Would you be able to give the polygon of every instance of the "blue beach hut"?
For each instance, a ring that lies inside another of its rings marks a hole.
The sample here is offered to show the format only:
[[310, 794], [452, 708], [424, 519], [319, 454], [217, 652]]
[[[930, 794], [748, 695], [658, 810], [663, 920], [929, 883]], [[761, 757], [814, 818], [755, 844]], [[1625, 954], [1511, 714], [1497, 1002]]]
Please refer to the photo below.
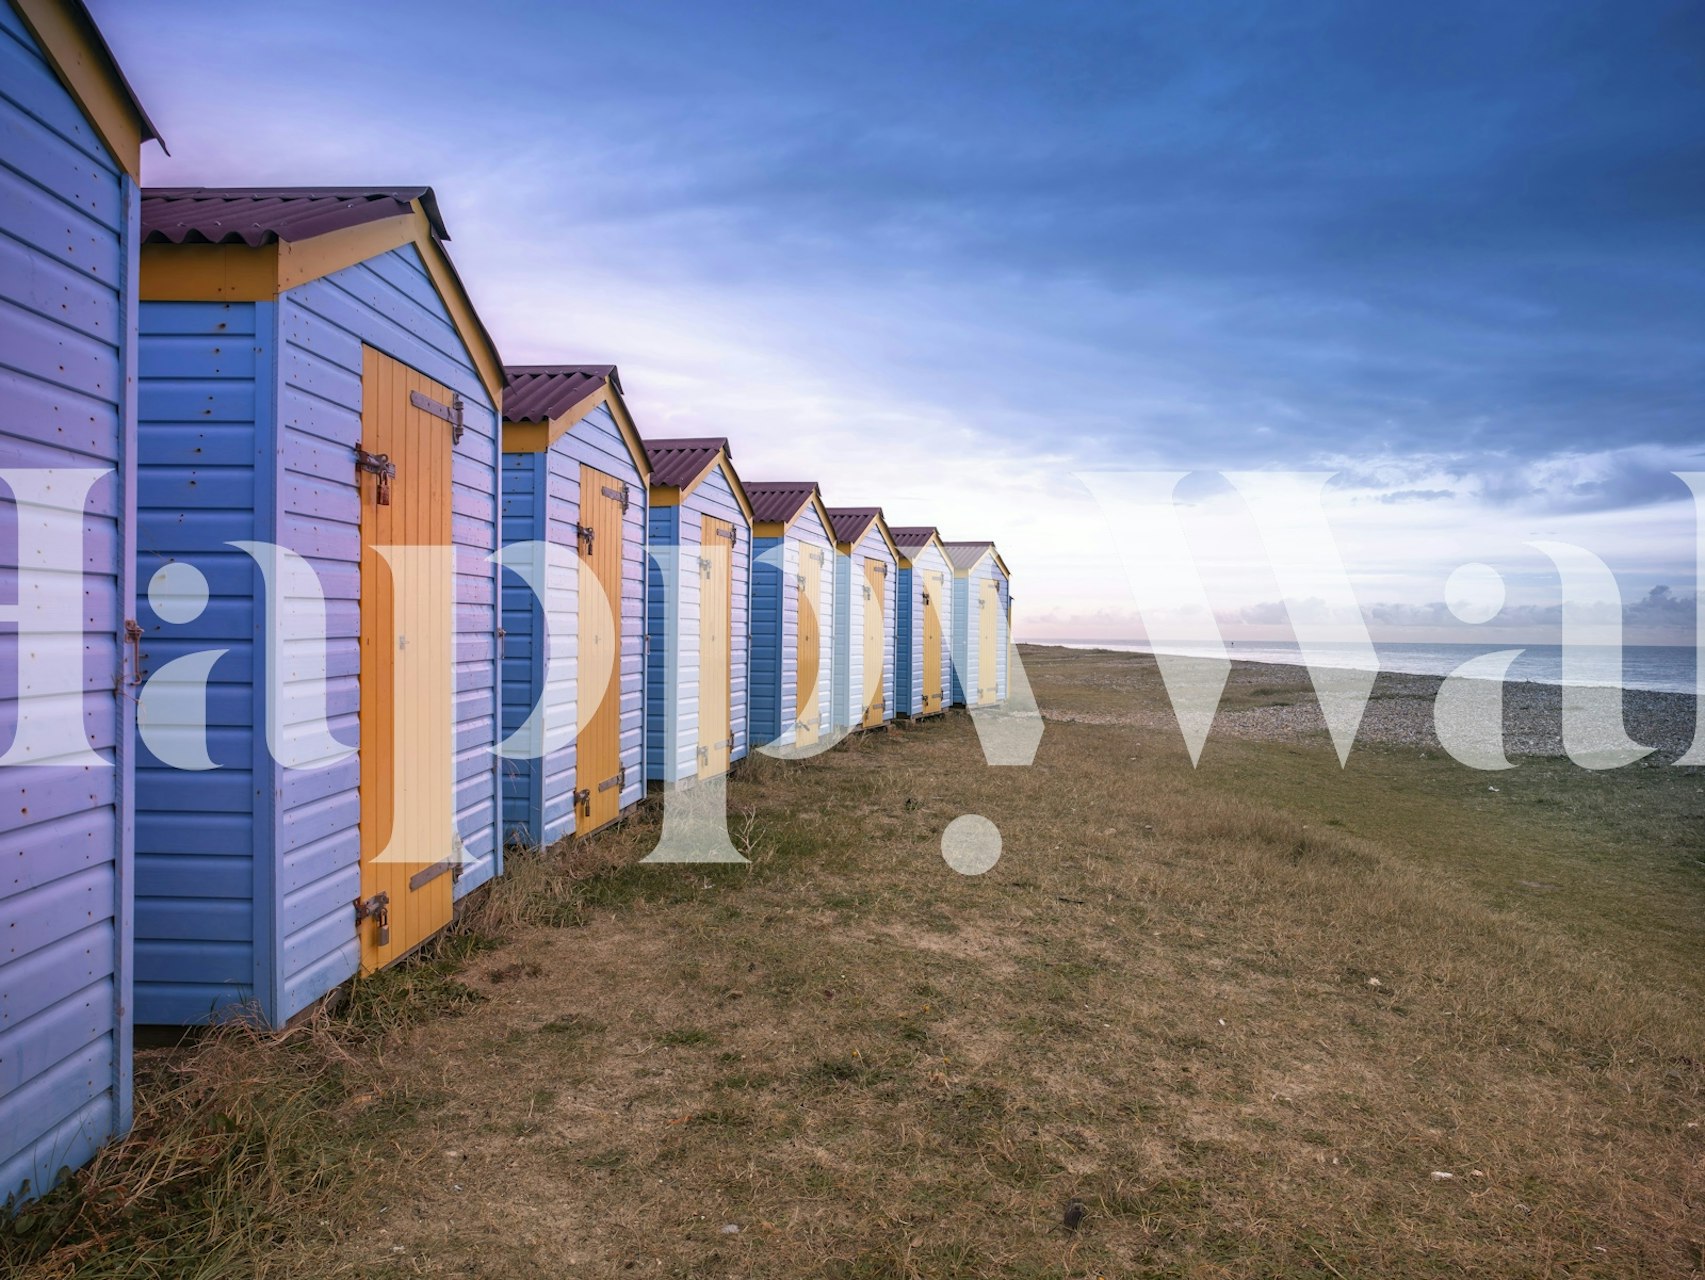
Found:
[[645, 582], [649, 462], [624, 400], [615, 365], [509, 366], [503, 417], [502, 533], [506, 548], [525, 543], [555, 547], [562, 562], [579, 568], [560, 583], [538, 576], [546, 602], [514, 572], [504, 575], [503, 731], [516, 748], [505, 761], [504, 826], [510, 843], [548, 845], [568, 835], [583, 836], [615, 820], [643, 796]]
[[1010, 622], [1009, 611], [1010, 590], [1008, 570], [991, 541], [943, 543], [954, 572], [952, 639], [952, 697], [955, 705], [971, 706], [992, 705], [1005, 700]]
[[131, 912], [133, 764], [129, 743], [136, 675], [126, 630], [134, 608], [137, 211], [141, 148], [156, 135], [82, 3], [51, 0], [0, 0], [0, 471], [0, 682], [0, 934], [0, 1205], [37, 1195], [129, 1126], [131, 1110]]
[[648, 571], [647, 778], [665, 786], [680, 786], [722, 774], [748, 752], [749, 617], [753, 518], [752, 506], [733, 467], [726, 438], [648, 439], [643, 444], [653, 467], [650, 490], [650, 563]]
[[901, 715], [916, 718], [941, 714], [947, 709], [951, 666], [953, 570], [935, 527], [895, 527], [890, 530], [898, 551], [898, 593], [896, 663], [896, 681]]
[[753, 482], [745, 486], [755, 517], [752, 602], [751, 733], [753, 745], [815, 746], [831, 729], [835, 538], [816, 482]]
[[834, 698], [838, 729], [874, 728], [894, 718], [898, 704], [895, 686], [895, 656], [898, 553], [879, 507], [827, 509], [836, 539], [834, 634]]
[[187, 745], [141, 721], [136, 871], [136, 1010], [139, 1023], [188, 1024], [239, 1014], [277, 1027], [349, 978], [391, 964], [445, 927], [457, 900], [500, 872], [497, 507], [502, 364], [450, 261], [433, 192], [419, 189], [149, 189], [142, 201], [139, 571], [172, 586], [141, 615], [144, 668], [206, 683], [207, 743]]

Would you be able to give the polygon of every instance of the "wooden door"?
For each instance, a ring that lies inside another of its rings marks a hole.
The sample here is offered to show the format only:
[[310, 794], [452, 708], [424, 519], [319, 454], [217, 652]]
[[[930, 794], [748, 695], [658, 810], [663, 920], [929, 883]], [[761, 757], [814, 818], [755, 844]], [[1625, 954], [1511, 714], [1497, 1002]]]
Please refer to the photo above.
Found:
[[865, 559], [865, 594], [863, 636], [863, 694], [865, 701], [862, 727], [873, 727], [882, 724], [885, 698], [884, 677], [885, 643], [885, 598], [886, 566], [875, 560]]
[[736, 533], [733, 523], [707, 515], [702, 518], [700, 557], [701, 583], [699, 639], [699, 684], [698, 709], [699, 777], [704, 778], [727, 772], [732, 744], [730, 639], [732, 604], [732, 562]]
[[979, 583], [979, 605], [977, 622], [979, 633], [979, 650], [977, 704], [988, 704], [996, 702], [998, 691], [997, 646], [998, 615], [1000, 604], [998, 585], [992, 579], [981, 579]]
[[946, 591], [945, 576], [938, 572], [924, 572], [922, 576], [923, 648], [922, 675], [922, 714], [932, 714], [942, 710], [942, 645], [941, 604]]
[[579, 595], [576, 688], [578, 730], [576, 754], [575, 833], [582, 836], [606, 825], [621, 814], [621, 794], [626, 781], [621, 762], [622, 594], [624, 512], [630, 493], [622, 481], [583, 464], [580, 473]]
[[821, 620], [819, 616], [824, 552], [817, 548], [801, 546], [798, 580], [796, 661], [797, 671], [795, 742], [800, 747], [816, 744], [820, 739], [819, 687], [821, 648]]
[[448, 415], [453, 393], [389, 357], [367, 347], [363, 358], [362, 448], [370, 460], [356, 471], [361, 490], [359, 749], [361, 896], [357, 909], [362, 972], [371, 972], [407, 954], [451, 921], [453, 876], [460, 854], [454, 815], [452, 448]]

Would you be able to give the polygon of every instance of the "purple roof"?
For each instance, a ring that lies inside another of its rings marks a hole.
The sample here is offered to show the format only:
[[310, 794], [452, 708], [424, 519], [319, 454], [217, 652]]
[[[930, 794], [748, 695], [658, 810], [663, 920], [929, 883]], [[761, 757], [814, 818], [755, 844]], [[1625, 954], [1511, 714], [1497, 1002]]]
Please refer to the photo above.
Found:
[[974, 566], [983, 555], [992, 550], [994, 545], [992, 541], [975, 541], [971, 542], [943, 542], [949, 558], [956, 569], [968, 569]]
[[505, 366], [508, 383], [504, 394], [503, 416], [505, 421], [521, 423], [549, 422], [566, 412], [602, 386], [611, 385], [620, 394], [621, 388], [616, 365], [544, 365], [540, 366]]
[[412, 202], [419, 199], [439, 240], [449, 240], [430, 187], [372, 189], [262, 188], [147, 188], [141, 195], [141, 223], [144, 243], [190, 243], [263, 245], [275, 242], [295, 243], [331, 232], [411, 213]]
[[889, 531], [897, 546], [907, 550], [912, 550], [922, 546], [939, 532], [934, 526], [898, 527], [890, 526]]
[[785, 482], [750, 482], [745, 484], [745, 491], [752, 505], [755, 521], [787, 523], [795, 517], [819, 491], [818, 483], [805, 481]]
[[642, 442], [653, 466], [651, 483], [658, 486], [683, 488], [693, 483], [713, 462], [718, 452], [728, 448], [726, 438], [701, 438], [646, 439]]
[[834, 534], [838, 542], [851, 543], [860, 539], [870, 524], [882, 514], [880, 507], [863, 508], [827, 508]]

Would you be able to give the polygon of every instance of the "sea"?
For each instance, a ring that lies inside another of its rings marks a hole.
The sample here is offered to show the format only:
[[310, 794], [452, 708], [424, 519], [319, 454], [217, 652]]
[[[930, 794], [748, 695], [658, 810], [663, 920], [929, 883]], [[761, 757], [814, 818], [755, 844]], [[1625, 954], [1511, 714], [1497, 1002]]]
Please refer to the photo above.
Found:
[[[1382, 672], [1445, 676], [1475, 656], [1519, 648], [1521, 652], [1508, 669], [1506, 680], [1564, 685], [1561, 645], [1396, 643], [1374, 642]], [[1594, 678], [1574, 681], [1583, 684], [1618, 684], [1625, 689], [1699, 694], [1696, 648], [1689, 646], [1626, 645], [1622, 647], [1620, 681], [1614, 677], [1614, 650], [1590, 651]], [[1232, 660], [1303, 665], [1300, 649], [1294, 642], [1242, 641], [1228, 643], [1227, 654]], [[1056, 640], [1043, 642], [1075, 647], [1151, 653], [1155, 649], [1145, 642]], [[1356, 666], [1348, 657], [1341, 663], [1328, 661], [1327, 665]]]

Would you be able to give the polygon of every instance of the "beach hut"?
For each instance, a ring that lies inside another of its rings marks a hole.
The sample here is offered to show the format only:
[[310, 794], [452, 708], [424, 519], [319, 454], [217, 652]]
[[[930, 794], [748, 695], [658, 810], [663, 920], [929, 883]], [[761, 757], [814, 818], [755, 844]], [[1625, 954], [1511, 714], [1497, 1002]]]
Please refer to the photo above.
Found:
[[916, 718], [940, 714], [947, 709], [951, 664], [952, 567], [938, 533], [934, 527], [895, 527], [890, 530], [898, 552], [896, 679], [900, 715]]
[[146, 708], [138, 767], [136, 882], [136, 1007], [138, 1023], [185, 1024], [241, 1014], [276, 1027], [351, 977], [405, 956], [450, 922], [454, 902], [499, 872], [497, 506], [502, 365], [446, 253], [444, 227], [431, 189], [149, 189], [142, 200], [139, 570], [144, 581], [166, 570], [176, 589], [141, 616], [143, 666], [151, 672], [209, 655], [206, 748], [148, 736]]
[[0, 445], [0, 675], [0, 877], [0, 1206], [37, 1195], [130, 1125], [131, 915], [133, 760], [128, 744], [135, 690], [126, 623], [134, 614], [136, 221], [141, 148], [155, 133], [81, 2], [0, 0]]
[[955, 705], [976, 706], [994, 704], [1005, 700], [1009, 633], [1009, 575], [992, 542], [943, 542], [954, 572], [952, 636], [952, 697]]
[[504, 827], [510, 843], [548, 845], [567, 835], [586, 835], [612, 822], [643, 796], [644, 611], [649, 462], [626, 406], [616, 366], [509, 366], [503, 413], [502, 534], [507, 549], [522, 543], [559, 548], [561, 564], [579, 566], [560, 583], [551, 581], [547, 563], [532, 566], [545, 602], [518, 573], [506, 573], [503, 589], [503, 732], [514, 747], [504, 761]]
[[895, 678], [896, 603], [898, 554], [880, 508], [828, 508], [828, 513], [836, 539], [834, 634], [834, 699], [838, 729], [872, 728], [892, 719], [896, 713]]
[[817, 744], [831, 728], [835, 538], [817, 485], [813, 482], [749, 483], [745, 488], [754, 510], [750, 716], [752, 745], [776, 743], [803, 748]]
[[726, 438], [646, 439], [644, 449], [652, 464], [647, 614], [648, 640], [646, 766], [648, 780], [676, 787], [721, 774], [748, 752], [749, 607], [753, 517], [752, 506], [733, 467]]

